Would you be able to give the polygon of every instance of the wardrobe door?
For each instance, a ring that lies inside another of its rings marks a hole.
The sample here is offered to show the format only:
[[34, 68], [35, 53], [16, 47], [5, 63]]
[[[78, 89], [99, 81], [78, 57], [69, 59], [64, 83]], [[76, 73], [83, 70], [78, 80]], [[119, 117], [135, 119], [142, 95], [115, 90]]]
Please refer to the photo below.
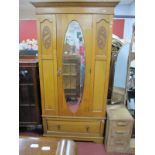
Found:
[[[58, 65], [58, 69], [59, 73], [58, 78], [59, 105], [60, 109], [59, 111], [61, 115], [76, 116], [89, 116], [90, 89], [91, 60], [92, 48], [92, 15], [74, 14], [61, 14], [57, 15], [57, 33]], [[77, 48], [79, 41], [81, 41], [84, 55], [83, 59], [84, 63], [82, 61], [82, 57], [83, 56], [78, 53], [78, 49], [81, 53], [80, 49]], [[84, 80], [81, 82], [80, 78]], [[78, 95], [79, 90], [80, 91], [80, 95]], [[82, 69], [82, 65], [83, 67], [83, 71], [81, 71]], [[80, 83], [83, 83], [82, 87]], [[68, 32], [70, 32], [69, 36]], [[75, 87], [77, 88], [75, 91]]]
[[39, 61], [39, 70], [40, 78], [41, 92], [42, 108], [42, 112], [43, 116], [50, 115], [55, 115], [58, 113], [57, 90], [57, 66], [56, 47], [56, 22], [55, 15], [38, 15], [38, 20], [37, 24], [38, 32], [38, 37], [39, 53], [39, 57], [38, 55]]
[[105, 116], [106, 105], [107, 97], [108, 86], [109, 76], [110, 57], [111, 55], [111, 46], [112, 30], [112, 26], [111, 22], [112, 20], [112, 16], [110, 15], [93, 15], [93, 54], [92, 67], [92, 71], [91, 78], [93, 82], [91, 84], [91, 95], [90, 93], [91, 101], [91, 108], [92, 116]]

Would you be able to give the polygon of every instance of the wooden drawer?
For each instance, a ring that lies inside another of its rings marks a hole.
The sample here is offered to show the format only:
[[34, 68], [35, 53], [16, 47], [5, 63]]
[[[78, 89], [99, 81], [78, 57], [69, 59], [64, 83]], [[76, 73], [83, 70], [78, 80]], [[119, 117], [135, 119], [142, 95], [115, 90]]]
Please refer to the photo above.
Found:
[[109, 152], [113, 153], [111, 152], [116, 153], [118, 152], [119, 153], [127, 153], [129, 149], [128, 146], [129, 144], [126, 142], [122, 143], [124, 142], [115, 142], [115, 144], [113, 145], [109, 145], [106, 150], [108, 152]]
[[108, 109], [107, 112], [107, 116], [108, 118], [106, 126], [106, 133], [105, 144], [107, 152], [112, 153], [112, 152], [127, 153], [129, 149], [129, 147], [131, 135], [133, 124], [133, 119], [128, 110], [124, 107], [117, 107], [119, 108]]
[[123, 131], [129, 131], [132, 125], [132, 123], [133, 122], [124, 120], [120, 120], [118, 121], [113, 121], [109, 122], [112, 124], [110, 124], [112, 129], [114, 130]]
[[87, 134], [91, 133], [98, 134], [100, 131], [100, 121], [95, 122], [91, 121], [90, 122], [74, 121], [61, 121], [47, 120], [47, 131], [63, 132], [76, 133], [87, 133]]
[[130, 139], [122, 136], [123, 137], [114, 137], [109, 139], [107, 149], [108, 152], [127, 152], [129, 148]]
[[110, 136], [113, 137], [129, 137], [130, 133], [129, 129], [128, 131], [124, 130], [120, 130], [116, 129], [115, 130], [111, 130]]
[[115, 137], [123, 137], [121, 136], [125, 137], [129, 137], [131, 133], [132, 127], [132, 122], [130, 121], [126, 121], [120, 120], [122, 121], [111, 121], [110, 124], [110, 135], [108, 136]]

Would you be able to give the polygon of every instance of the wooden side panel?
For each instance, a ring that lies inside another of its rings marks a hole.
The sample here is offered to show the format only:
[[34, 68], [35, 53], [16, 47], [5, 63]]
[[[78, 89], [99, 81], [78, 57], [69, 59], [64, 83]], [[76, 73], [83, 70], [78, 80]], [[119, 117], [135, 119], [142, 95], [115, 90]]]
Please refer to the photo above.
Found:
[[[49, 110], [51, 110], [49, 109], [54, 110], [56, 106], [55, 94], [55, 91], [53, 86], [55, 85], [54, 82], [54, 76], [53, 61], [48, 61], [44, 60], [42, 61], [43, 71], [46, 71], [43, 74], [44, 91], [44, 99], [45, 103], [44, 105], [45, 109]], [[52, 104], [49, 103], [54, 103]]]
[[102, 111], [103, 107], [104, 99], [104, 95], [103, 91], [104, 93], [105, 83], [105, 79], [106, 67], [106, 63], [103, 61], [96, 61], [95, 66], [95, 70], [94, 85], [94, 94], [93, 103], [96, 103], [94, 104], [93, 105], [93, 111], [98, 112]]
[[92, 79], [91, 88], [91, 111], [93, 116], [101, 116], [101, 117], [105, 116], [106, 105], [107, 93], [108, 87], [109, 67], [110, 63], [111, 47], [111, 40], [112, 32], [111, 34], [112, 25], [111, 27], [112, 16], [108, 15], [93, 15], [93, 46], [92, 63], [92, 67], [91, 81]]
[[56, 49], [56, 22], [55, 15], [41, 15], [43, 16], [38, 16], [37, 29], [38, 27], [38, 34], [39, 54], [39, 64], [40, 80], [41, 90], [42, 110], [42, 114], [45, 115], [56, 115], [58, 112], [57, 93], [57, 68]]

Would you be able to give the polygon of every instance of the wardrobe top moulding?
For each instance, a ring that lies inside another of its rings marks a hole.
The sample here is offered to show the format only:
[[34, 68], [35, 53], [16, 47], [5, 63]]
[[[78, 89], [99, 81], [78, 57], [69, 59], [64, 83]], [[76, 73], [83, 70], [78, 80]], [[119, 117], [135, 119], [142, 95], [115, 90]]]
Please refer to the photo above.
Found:
[[36, 1], [31, 1], [32, 5], [36, 8], [36, 15], [43, 14], [50, 14], [54, 13], [56, 14], [71, 13], [76, 14], [80, 13], [85, 14], [91, 14], [89, 13], [96, 14], [112, 14], [110, 15], [114, 14], [114, 7], [118, 4], [120, 0], [34, 0]]

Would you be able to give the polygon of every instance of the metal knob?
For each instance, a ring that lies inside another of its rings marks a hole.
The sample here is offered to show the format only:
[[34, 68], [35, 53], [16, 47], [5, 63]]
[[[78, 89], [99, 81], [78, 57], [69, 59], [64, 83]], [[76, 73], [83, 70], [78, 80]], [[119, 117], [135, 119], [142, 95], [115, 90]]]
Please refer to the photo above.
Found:
[[26, 76], [28, 74], [28, 70], [21, 70], [20, 73], [22, 76]]
[[59, 125], [57, 125], [57, 129], [60, 130], [61, 128], [61, 126]]
[[88, 125], [86, 128], [87, 133], [88, 132], [89, 132], [90, 129]]
[[60, 76], [61, 75], [61, 71], [60, 67], [57, 71], [57, 75]]

